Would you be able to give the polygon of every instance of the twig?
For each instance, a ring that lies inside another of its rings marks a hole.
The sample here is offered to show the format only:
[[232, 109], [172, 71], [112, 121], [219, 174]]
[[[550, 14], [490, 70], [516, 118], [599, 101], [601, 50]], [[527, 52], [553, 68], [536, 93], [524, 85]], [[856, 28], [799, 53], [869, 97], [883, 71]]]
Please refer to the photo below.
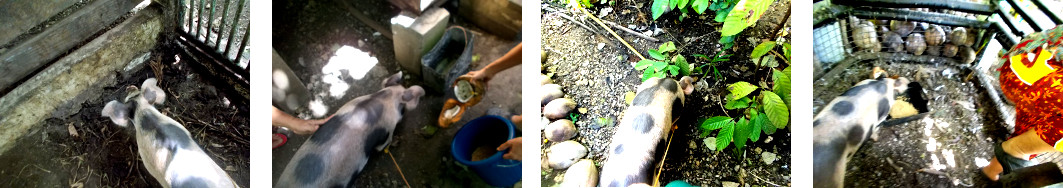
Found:
[[602, 27], [616, 38], [621, 42], [630, 50], [642, 60], [643, 60], [647, 59], [641, 55], [641, 53], [636, 50], [622, 38], [612, 30], [605, 26], [603, 22], [580, 6], [579, 9], [581, 11], [596, 22]]
[[666, 149], [664, 155], [660, 161], [657, 167], [658, 167], [656, 174], [654, 175], [653, 186], [657, 187], [661, 186], [659, 181], [661, 172], [663, 170], [663, 166], [666, 158], [667, 158], [668, 153], [672, 139], [674, 136], [674, 131], [676, 127], [675, 125], [678, 121], [679, 117], [675, 117], [677, 118], [670, 124], [674, 126], [670, 127], [670, 132], [668, 142], [666, 145]]
[[785, 58], [786, 57], [782, 55], [777, 52], [773, 49], [769, 51], [772, 52], [776, 57], [780, 57], [781, 60], [782, 58], [784, 62], [788, 65], [790, 65], [790, 62]]
[[758, 180], [762, 181], [762, 182], [770, 184], [777, 187], [783, 187], [783, 186], [776, 184], [761, 178], [754, 173], [748, 173], [753, 176]]
[[397, 162], [393, 156], [389, 151], [388, 149], [385, 149], [385, 153], [387, 153], [392, 160], [398, 170], [400, 174], [400, 175], [404, 181], [404, 183], [408, 186], [406, 187], [411, 187], [404, 175], [401, 168], [397, 163]]
[[653, 37], [642, 34], [629, 29], [621, 26], [613, 22], [607, 21], [603, 21], [614, 28], [615, 28], [633, 35], [650, 41], [655, 42], [659, 42], [659, 40]]
[[554, 12], [554, 14], [558, 15], [558, 16], [566, 19], [582, 27], [595, 34], [600, 34], [595, 30], [588, 26], [563, 13], [558, 12]]
[[[790, 6], [787, 6], [787, 13], [783, 14], [785, 15], [784, 20], [778, 24], [771, 34], [774, 36], [778, 34], [779, 30], [780, 30], [786, 25], [791, 13], [792, 8], [791, 10]], [[777, 35], [776, 37], [778, 37]]]

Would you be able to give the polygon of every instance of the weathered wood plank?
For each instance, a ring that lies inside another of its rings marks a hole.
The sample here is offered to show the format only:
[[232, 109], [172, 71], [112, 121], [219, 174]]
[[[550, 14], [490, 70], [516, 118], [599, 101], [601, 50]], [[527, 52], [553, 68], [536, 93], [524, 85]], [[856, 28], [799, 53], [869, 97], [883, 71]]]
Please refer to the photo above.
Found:
[[103, 30], [121, 16], [129, 12], [137, 3], [130, 0], [98, 0], [89, 4], [37, 35], [23, 43], [13, 47], [3, 54], [0, 54], [0, 76], [0, 94], [9, 92], [17, 83], [56, 58], [90, 37], [99, 31]]
[[513, 39], [521, 30], [522, 21], [520, 1], [504, 0], [464, 0], [459, 2], [459, 15], [467, 19], [471, 22], [491, 33], [506, 39]]
[[28, 31], [43, 22], [78, 2], [78, 0], [47, 0], [43, 1], [25, 0], [0, 0], [0, 23], [4, 27], [0, 32], [0, 45], [5, 45], [12, 41], [18, 36]]

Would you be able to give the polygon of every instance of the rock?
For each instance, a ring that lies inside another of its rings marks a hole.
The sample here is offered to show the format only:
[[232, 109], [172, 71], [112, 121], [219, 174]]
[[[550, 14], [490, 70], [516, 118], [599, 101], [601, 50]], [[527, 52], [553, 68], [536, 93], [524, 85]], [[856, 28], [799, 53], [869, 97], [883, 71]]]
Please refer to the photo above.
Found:
[[955, 57], [958, 51], [958, 46], [957, 46], [953, 44], [946, 44], [943, 49], [942, 51], [942, 55], [946, 57]]
[[877, 33], [875, 29], [874, 25], [869, 22], [863, 22], [853, 29], [853, 35], [854, 42], [861, 50], [873, 52], [879, 52], [881, 49], [881, 45], [879, 42]]
[[715, 151], [717, 150], [716, 139], [717, 141], [716, 137], [708, 137], [704, 139], [703, 138], [703, 142], [711, 151]]
[[961, 46], [959, 50], [959, 55], [961, 59], [962, 62], [966, 64], [970, 64], [974, 62], [977, 57], [976, 56], [976, 52], [969, 47], [965, 46]]
[[541, 106], [545, 106], [546, 105], [550, 102], [556, 99], [560, 98], [564, 96], [564, 94], [561, 89], [561, 86], [556, 84], [547, 84], [542, 86], [540, 91], [541, 93]]
[[895, 32], [886, 32], [883, 37], [884, 39], [884, 46], [891, 52], [903, 52], [905, 47], [905, 45], [901, 35]]
[[605, 44], [603, 43], [598, 43], [597, 48], [597, 50], [600, 50], [604, 48]]
[[968, 37], [967, 38], [968, 35], [966, 29], [962, 27], [955, 27], [949, 35], [949, 41], [954, 45], [961, 46], [967, 43]]
[[925, 33], [926, 38], [926, 42], [928, 46], [938, 46], [942, 45], [945, 41], [946, 40], [944, 31], [941, 27], [936, 25], [932, 25]]
[[901, 21], [893, 20], [895, 21], [891, 21], [890, 25], [891, 29], [902, 37], [906, 37], [914, 30], [916, 26], [915, 22], [909, 21]]
[[540, 74], [540, 85], [542, 85], [553, 84], [553, 80], [548, 76], [546, 75]]
[[578, 160], [584, 157], [588, 152], [586, 147], [579, 143], [575, 141], [570, 140], [559, 143], [549, 147], [546, 156], [549, 166], [554, 169], [565, 169], [571, 166]]
[[722, 187], [739, 187], [740, 185], [739, 183], [728, 181], [723, 181], [722, 183]]
[[967, 38], [966, 43], [963, 44], [963, 46], [969, 47], [973, 46], [978, 37], [978, 32], [980, 32], [976, 29], [971, 29], [967, 31]]
[[570, 99], [566, 98], [561, 98], [550, 101], [543, 109], [543, 115], [551, 120], [564, 118], [569, 114], [567, 113], [571, 111], [576, 107], [576, 103]]
[[591, 160], [587, 159], [582, 159], [577, 162], [571, 166], [565, 171], [564, 178], [560, 184], [560, 187], [592, 187], [597, 186], [598, 174], [598, 169]]
[[924, 38], [921, 34], [917, 33], [913, 33], [907, 37], [907, 41], [906, 42], [905, 47], [908, 52], [913, 54], [916, 55], [922, 55], [926, 49], [926, 43]]
[[709, 88], [709, 86], [706, 80], [707, 79], [700, 79], [699, 81], [695, 83], [695, 90], [703, 92], [707, 92], [707, 91]]
[[761, 157], [763, 162], [768, 165], [770, 165], [777, 159], [777, 155], [773, 153], [764, 151], [766, 152], [761, 153]]
[[545, 117], [541, 117], [540, 124], [540, 129], [541, 131], [545, 131], [545, 129], [550, 123], [549, 119]]
[[936, 56], [940, 56], [942, 47], [940, 46], [927, 46], [927, 48], [925, 52], [927, 55]]
[[561, 119], [550, 123], [547, 125], [544, 131], [547, 139], [553, 142], [560, 142], [571, 139], [575, 136], [577, 131], [572, 121], [567, 119]]

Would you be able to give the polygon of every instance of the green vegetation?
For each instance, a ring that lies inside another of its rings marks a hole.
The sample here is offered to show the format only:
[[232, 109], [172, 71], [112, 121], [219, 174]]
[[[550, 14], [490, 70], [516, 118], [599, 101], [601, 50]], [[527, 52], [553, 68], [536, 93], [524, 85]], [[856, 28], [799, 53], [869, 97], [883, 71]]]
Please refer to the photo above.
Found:
[[677, 53], [673, 57], [671, 53], [676, 51], [676, 48], [673, 42], [670, 41], [663, 44], [657, 49], [648, 49], [651, 59], [645, 59], [636, 63], [635, 68], [643, 71], [642, 82], [650, 78], [664, 78], [667, 74], [671, 74], [673, 76], [685, 76], [690, 74], [690, 67], [685, 57]]

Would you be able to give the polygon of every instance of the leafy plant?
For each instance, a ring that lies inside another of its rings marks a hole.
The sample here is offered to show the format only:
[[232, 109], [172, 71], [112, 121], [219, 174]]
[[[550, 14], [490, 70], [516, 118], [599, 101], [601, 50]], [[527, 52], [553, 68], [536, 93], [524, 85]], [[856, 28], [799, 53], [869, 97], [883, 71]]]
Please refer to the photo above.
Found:
[[676, 48], [673, 42], [670, 41], [663, 44], [657, 49], [649, 49], [648, 52], [650, 55], [651, 59], [643, 59], [636, 63], [635, 68], [643, 71], [642, 81], [655, 77], [660, 78], [664, 78], [669, 74], [673, 76], [685, 76], [690, 74], [690, 69], [689, 64], [684, 56], [677, 54], [671, 57], [670, 53], [676, 51]]
[[[723, 46], [724, 50], [729, 49], [732, 47], [737, 34], [746, 28], [756, 23], [763, 14], [775, 0], [742, 0], [729, 4], [724, 4], [716, 5], [715, 3], [709, 8], [716, 11], [717, 15], [715, 21], [724, 23], [721, 33], [722, 36], [719, 41]], [[717, 0], [718, 3], [728, 3], [720, 1], [734, 1], [732, 0]]]
[[711, 58], [707, 56], [700, 54], [695, 54], [694, 57], [702, 58], [710, 61], [708, 63], [704, 64], [695, 68], [692, 72], [697, 72], [703, 74], [701, 75], [706, 75], [711, 68], [712, 73], [717, 77], [723, 76], [719, 72], [716, 66], [718, 62], [722, 62], [731, 61], [728, 58], [732, 56], [731, 54], [723, 54], [721, 53]]
[[[716, 139], [716, 149], [721, 150], [733, 143], [736, 148], [735, 152], [741, 152], [747, 140], [754, 142], [760, 139], [760, 134], [773, 134], [778, 129], [782, 129], [789, 125], [790, 105], [790, 85], [791, 72], [789, 66], [781, 71], [773, 68], [771, 76], [773, 86], [769, 87], [765, 86], [759, 87], [747, 82], [742, 81], [731, 84], [727, 88], [731, 93], [725, 97], [727, 101], [723, 108], [730, 110], [738, 110], [743, 113], [736, 118], [728, 116], [717, 116], [701, 120], [701, 136], [704, 137], [714, 130], [719, 130]], [[773, 41], [759, 44], [749, 56], [754, 59], [775, 59], [773, 55], [765, 56], [777, 43]], [[789, 60], [789, 43], [783, 43], [784, 58]], [[750, 95], [758, 91], [759, 95]], [[770, 67], [765, 64], [761, 67]]]
[[680, 10], [684, 16], [679, 18], [682, 19], [688, 13], [687, 8], [688, 7], [694, 10], [698, 14], [703, 14], [706, 9], [710, 7], [709, 1], [720, 1], [718, 0], [654, 0], [651, 6], [651, 10], [654, 21], [655, 20], [665, 13], [669, 12], [674, 9]]

